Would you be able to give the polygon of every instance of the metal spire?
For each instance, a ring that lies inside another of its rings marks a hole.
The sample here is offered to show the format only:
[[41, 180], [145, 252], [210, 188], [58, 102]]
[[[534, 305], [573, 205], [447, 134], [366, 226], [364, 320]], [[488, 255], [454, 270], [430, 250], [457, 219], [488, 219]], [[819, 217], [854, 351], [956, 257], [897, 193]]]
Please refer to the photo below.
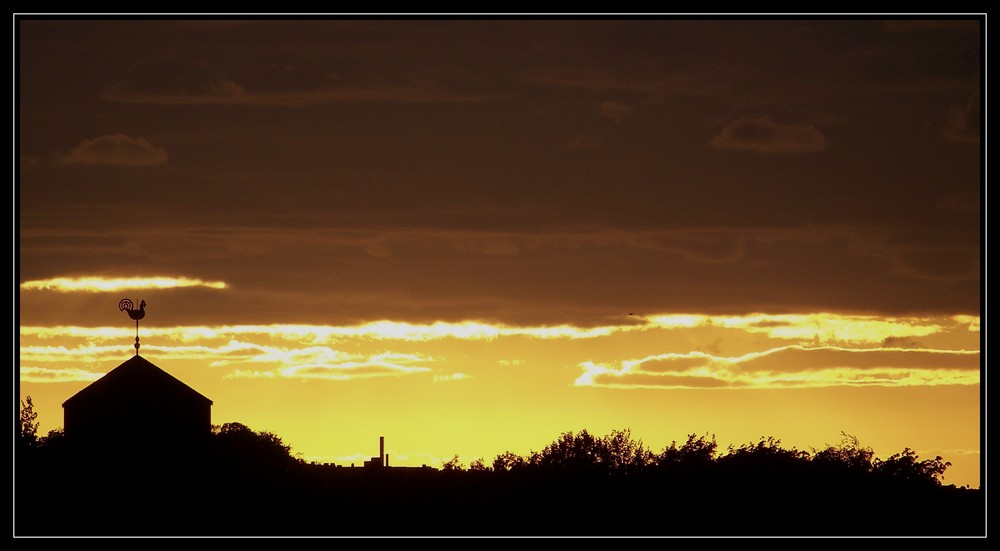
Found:
[[138, 333], [139, 320], [144, 319], [146, 302], [141, 299], [139, 308], [135, 310], [133, 302], [130, 299], [126, 298], [119, 301], [119, 310], [127, 312], [130, 318], [136, 321], [136, 334], [134, 347], [136, 351], [134, 355], [138, 356], [140, 345], [140, 341]]

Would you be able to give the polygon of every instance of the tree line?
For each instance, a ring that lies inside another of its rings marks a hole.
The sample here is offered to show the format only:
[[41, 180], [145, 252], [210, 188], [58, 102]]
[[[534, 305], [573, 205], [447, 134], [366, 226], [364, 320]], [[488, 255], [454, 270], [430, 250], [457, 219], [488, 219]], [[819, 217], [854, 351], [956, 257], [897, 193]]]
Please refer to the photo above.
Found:
[[[541, 450], [519, 455], [508, 451], [497, 455], [489, 465], [481, 457], [465, 467], [457, 455], [442, 464], [442, 472], [508, 473], [513, 472], [559, 472], [586, 475], [609, 475], [613, 476], [670, 471], [707, 474], [709, 470], [740, 468], [791, 472], [812, 469], [827, 476], [842, 476], [868, 478], [934, 486], [941, 485], [944, 473], [952, 465], [940, 456], [922, 460], [914, 450], [907, 448], [885, 459], [876, 457], [872, 449], [861, 444], [856, 436], [843, 433], [840, 443], [811, 451], [783, 448], [779, 439], [767, 437], [719, 452], [715, 436], [690, 434], [682, 445], [675, 441], [658, 453], [651, 451], [627, 429], [612, 430], [608, 435], [597, 436], [584, 429], [577, 433], [565, 432]], [[274, 465], [284, 463], [301, 463], [278, 435], [264, 431], [254, 431], [240, 422], [212, 426], [212, 447], [226, 460], [238, 464]], [[51, 430], [46, 436], [38, 436], [37, 416], [30, 395], [21, 404], [19, 415], [18, 446], [22, 449], [60, 449], [64, 444], [64, 432], [60, 429]]]
[[234, 422], [212, 427], [206, 446], [198, 456], [138, 461], [107, 455], [74, 452], [60, 429], [40, 437], [30, 398], [21, 403], [15, 460], [15, 532], [38, 535], [716, 535], [977, 535], [985, 532], [984, 495], [979, 489], [947, 487], [941, 482], [950, 464], [940, 456], [923, 460], [911, 448], [881, 459], [855, 437], [844, 433], [839, 443], [808, 451], [785, 447], [773, 436], [720, 450], [714, 435], [692, 435], [655, 453], [624, 428], [600, 437], [586, 430], [564, 433], [538, 451], [520, 455], [509, 451], [464, 465], [457, 455], [437, 469], [353, 469], [313, 464], [296, 457], [279, 436]]
[[779, 439], [764, 436], [758, 441], [730, 447], [720, 454], [715, 436], [690, 434], [682, 445], [675, 441], [658, 453], [653, 452], [632, 436], [629, 429], [620, 429], [603, 436], [596, 436], [585, 430], [564, 433], [541, 450], [519, 455], [508, 451], [498, 455], [489, 466], [481, 459], [474, 460], [466, 469], [457, 455], [442, 465], [442, 470], [452, 472], [560, 472], [600, 475], [623, 475], [672, 471], [705, 474], [714, 469], [720, 470], [738, 468], [792, 472], [812, 469], [827, 476], [844, 475], [859, 478], [870, 478], [933, 486], [941, 486], [944, 473], [952, 465], [940, 456], [922, 460], [914, 450], [907, 448], [885, 459], [876, 457], [872, 449], [861, 444], [856, 436], [842, 432], [842, 440], [837, 444], [809, 451], [783, 448]]

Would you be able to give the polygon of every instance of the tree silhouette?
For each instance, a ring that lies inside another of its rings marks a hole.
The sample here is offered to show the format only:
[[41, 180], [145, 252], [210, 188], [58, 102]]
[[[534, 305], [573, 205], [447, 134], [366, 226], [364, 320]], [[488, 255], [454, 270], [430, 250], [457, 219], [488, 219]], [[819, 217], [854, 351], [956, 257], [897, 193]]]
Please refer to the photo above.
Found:
[[506, 451], [495, 458], [492, 465], [494, 472], [508, 472], [526, 468], [530, 463], [523, 457], [508, 451]]
[[[673, 442], [655, 455], [625, 428], [600, 437], [587, 431], [563, 433], [545, 447], [522, 456], [508, 451], [498, 455], [489, 467], [481, 457], [465, 467], [456, 454], [439, 469], [349, 469], [305, 463], [290, 455], [290, 447], [274, 434], [233, 422], [211, 427], [210, 444], [193, 463], [135, 461], [126, 463], [90, 462], [81, 470], [81, 456], [61, 452], [62, 430], [39, 438], [30, 399], [19, 410], [20, 437], [36, 442], [31, 448], [18, 448], [16, 467], [16, 532], [39, 535], [103, 535], [197, 534], [212, 535], [474, 535], [973, 535], [985, 532], [985, 521], [979, 518], [981, 491], [942, 486], [939, 479], [950, 464], [939, 457], [923, 461], [909, 448], [884, 460], [846, 433], [840, 443], [811, 453], [785, 448], [772, 436], [719, 452], [715, 436], [690, 434], [684, 443]], [[628, 504], [628, 513], [580, 523], [608, 504]], [[42, 520], [24, 512], [37, 511], [55, 498], [63, 505]], [[448, 523], [441, 524], [441, 510], [449, 511]]]
[[475, 471], [484, 472], [492, 470], [489, 466], [485, 465], [483, 458], [478, 458], [471, 463], [469, 467], [469, 471]]
[[857, 485], [871, 479], [874, 466], [873, 461], [875, 457], [873, 450], [869, 447], [861, 446], [858, 437], [841, 432], [843, 437], [839, 445], [829, 445], [821, 451], [814, 450], [811, 461], [811, 466], [829, 480], [842, 484]]
[[39, 424], [37, 421], [37, 414], [34, 410], [31, 395], [20, 401], [19, 416], [18, 445], [23, 448], [35, 447], [38, 443], [38, 439], [37, 432]]
[[442, 470], [448, 472], [460, 472], [465, 470], [463, 464], [459, 460], [457, 453], [451, 459], [446, 462], [442, 464]]
[[656, 459], [657, 464], [661, 466], [686, 465], [708, 465], [715, 459], [717, 445], [714, 434], [708, 441], [708, 435], [698, 437], [692, 432], [685, 443], [679, 449], [675, 440], [670, 447], [666, 447]]
[[257, 432], [240, 423], [231, 422], [212, 427], [213, 449], [218, 460], [231, 465], [248, 468], [269, 467], [286, 467], [299, 461], [290, 454], [290, 446], [283, 443], [280, 437], [272, 433], [264, 431]]
[[810, 453], [794, 449], [786, 449], [780, 446], [780, 440], [773, 437], [762, 437], [757, 443], [748, 443], [735, 448], [730, 446], [726, 455], [719, 458], [719, 462], [726, 464], [734, 464], [751, 467], [766, 467], [770, 469], [800, 465], [810, 460]]
[[599, 445], [599, 440], [584, 429], [579, 434], [575, 435], [571, 432], [564, 433], [555, 441], [544, 448], [540, 453], [539, 464], [544, 467], [556, 467], [568, 470], [584, 470], [595, 466], [604, 462], [603, 451]]
[[634, 440], [629, 429], [614, 430], [608, 435], [602, 438], [599, 443], [604, 450], [604, 456], [607, 467], [612, 473], [627, 474], [641, 472], [648, 466], [653, 464], [655, 457], [649, 450], [645, 448], [641, 440]]
[[951, 466], [951, 462], [945, 462], [941, 456], [937, 456], [933, 459], [925, 460], [920, 460], [915, 452], [907, 447], [902, 452], [892, 455], [887, 460], [876, 459], [873, 466], [873, 471], [877, 476], [899, 482], [911, 482], [924, 485], [937, 486], [941, 484], [939, 477], [943, 478], [943, 474], [947, 468]]
[[727, 454], [718, 458], [715, 462], [721, 470], [720, 474], [733, 484], [764, 484], [781, 485], [785, 487], [800, 485], [807, 480], [812, 480], [808, 473], [810, 465], [810, 454], [805, 451], [783, 448], [780, 444], [780, 440], [773, 437], [763, 437], [756, 443], [749, 443], [737, 447], [729, 446]]
[[65, 431], [61, 428], [57, 428], [49, 431], [46, 436], [39, 438], [39, 445], [50, 450], [57, 450], [65, 445]]

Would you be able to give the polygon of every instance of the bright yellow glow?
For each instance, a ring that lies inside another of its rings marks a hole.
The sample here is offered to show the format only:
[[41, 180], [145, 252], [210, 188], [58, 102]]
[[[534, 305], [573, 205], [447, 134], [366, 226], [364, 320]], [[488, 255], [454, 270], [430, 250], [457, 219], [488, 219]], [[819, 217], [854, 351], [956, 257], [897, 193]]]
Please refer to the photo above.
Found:
[[273, 379], [277, 377], [276, 373], [272, 371], [251, 371], [236, 369], [223, 377], [223, 379], [237, 379], [241, 378], [250, 379]]
[[[822, 446], [846, 430], [874, 446], [883, 457], [904, 447], [975, 450], [978, 440], [980, 363], [978, 317], [953, 315], [915, 318], [826, 314], [720, 316], [683, 313], [620, 317], [616, 323], [594, 327], [490, 324], [482, 321], [418, 323], [385, 320], [351, 325], [300, 324], [140, 327], [141, 354], [213, 401], [213, 424], [235, 421], [277, 434], [304, 456], [350, 463], [349, 457], [369, 458], [377, 451], [377, 435], [386, 433], [395, 465], [439, 465], [457, 452], [466, 465], [478, 457], [491, 459], [506, 450], [521, 454], [540, 449], [563, 431], [584, 429], [597, 433], [627, 427], [656, 450], [693, 432], [718, 432], [722, 446], [771, 434], [797, 446]], [[132, 357], [135, 328], [125, 323], [118, 327], [20, 326], [20, 389], [34, 399], [44, 431], [62, 425], [61, 403], [97, 377]], [[971, 453], [945, 458], [958, 464], [949, 482], [978, 484], [978, 457]]]
[[967, 325], [969, 331], [978, 332], [980, 331], [980, 316], [956, 315], [951, 318], [956, 322], [962, 324]]
[[449, 374], [435, 374], [433, 378], [433, 382], [446, 382], [466, 380], [472, 376], [464, 373], [451, 373]]
[[204, 287], [214, 289], [224, 289], [228, 286], [223, 281], [206, 281], [183, 277], [154, 276], [150, 277], [116, 278], [92, 277], [68, 278], [64, 277], [24, 282], [19, 286], [23, 290], [43, 290], [63, 292], [105, 292], [125, 290], [154, 289], [165, 289], [187, 287]]

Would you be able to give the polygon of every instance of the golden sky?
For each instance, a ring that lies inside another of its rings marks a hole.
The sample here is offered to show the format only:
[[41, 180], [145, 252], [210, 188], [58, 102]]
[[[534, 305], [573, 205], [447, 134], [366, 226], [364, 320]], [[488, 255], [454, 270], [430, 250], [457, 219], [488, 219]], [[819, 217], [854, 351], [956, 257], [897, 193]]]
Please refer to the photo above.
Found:
[[692, 433], [716, 435], [722, 448], [772, 436], [800, 449], [821, 448], [850, 433], [884, 457], [908, 447], [953, 462], [944, 482], [978, 485], [981, 444], [981, 30], [978, 20], [516, 20], [67, 20], [23, 18], [16, 21], [18, 363], [17, 394], [32, 395], [43, 431], [62, 426], [61, 402], [132, 355], [135, 325], [116, 305], [121, 298], [148, 301], [140, 332], [143, 356], [213, 400], [213, 423], [238, 422], [277, 434], [307, 459], [348, 464], [372, 456], [382, 434], [393, 464], [436, 465], [456, 454], [464, 461], [540, 449], [564, 431], [629, 429], [655, 451]]

